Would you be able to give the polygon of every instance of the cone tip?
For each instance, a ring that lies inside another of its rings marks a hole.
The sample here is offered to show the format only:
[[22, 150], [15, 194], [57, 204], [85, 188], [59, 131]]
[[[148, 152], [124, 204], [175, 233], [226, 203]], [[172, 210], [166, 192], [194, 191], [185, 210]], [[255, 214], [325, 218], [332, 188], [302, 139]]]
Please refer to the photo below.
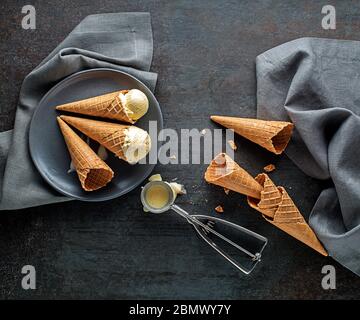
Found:
[[59, 115], [61, 116], [57, 116], [57, 120], [60, 126], [64, 127], [64, 125], [69, 126], [67, 125], [72, 125], [72, 122], [71, 121], [73, 117], [64, 115]]
[[222, 119], [222, 116], [216, 115], [211, 115], [210, 118], [212, 121], [217, 122], [221, 117]]
[[73, 119], [71, 118], [75, 118], [73, 117], [64, 115], [60, 115], [59, 118], [64, 121], [67, 122], [67, 121]]
[[70, 129], [68, 125], [65, 121], [62, 120], [60, 116], [57, 116], [57, 122], [60, 129], [63, 134], [64, 134], [64, 132], [69, 130]]

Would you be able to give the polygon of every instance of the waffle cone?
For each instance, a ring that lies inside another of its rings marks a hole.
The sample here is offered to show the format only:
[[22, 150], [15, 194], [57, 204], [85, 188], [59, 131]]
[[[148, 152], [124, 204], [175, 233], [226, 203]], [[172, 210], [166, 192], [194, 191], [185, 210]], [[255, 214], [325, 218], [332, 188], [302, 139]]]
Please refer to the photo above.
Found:
[[85, 141], [84, 141], [62, 120], [58, 117], [58, 123], [65, 140], [69, 152], [82, 187], [86, 191], [93, 191], [103, 187], [112, 180], [114, 174], [110, 167], [102, 160], [99, 157], [88, 145]]
[[87, 115], [94, 116], [122, 121], [133, 124], [135, 121], [129, 117], [119, 97], [119, 94], [126, 94], [129, 90], [122, 90], [86, 99], [65, 104], [57, 106], [56, 109], [61, 111], [65, 111]]
[[290, 139], [294, 125], [290, 122], [274, 121], [268, 121], [256, 119], [232, 117], [220, 116], [211, 116], [211, 120], [233, 130], [240, 135], [276, 154], [281, 154], [286, 147]]
[[214, 184], [233, 191], [256, 198], [260, 199], [260, 194], [263, 188], [252, 176], [243, 169], [227, 155], [225, 153], [221, 153], [212, 160], [205, 173], [205, 180], [209, 183]]
[[61, 115], [60, 118], [86, 135], [99, 143], [112, 152], [118, 157], [122, 159], [126, 160], [125, 155], [124, 145], [126, 144], [126, 130], [130, 126], [125, 125], [107, 122], [75, 117]]
[[255, 178], [264, 188], [263, 192], [261, 192], [261, 198], [260, 200], [248, 197], [248, 202], [251, 207], [262, 213], [264, 218], [269, 222], [290, 235], [300, 241], [312, 248], [324, 256], [328, 255], [326, 251], [315, 235], [313, 231], [307, 223], [286, 191], [283, 187], [276, 187], [274, 184], [266, 174], [260, 174]]

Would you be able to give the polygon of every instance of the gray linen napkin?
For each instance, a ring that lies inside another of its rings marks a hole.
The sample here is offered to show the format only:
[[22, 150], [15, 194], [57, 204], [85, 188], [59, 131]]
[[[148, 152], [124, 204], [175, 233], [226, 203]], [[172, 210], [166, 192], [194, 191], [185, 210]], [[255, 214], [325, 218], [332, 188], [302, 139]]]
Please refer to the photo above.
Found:
[[39, 174], [33, 164], [28, 151], [28, 133], [30, 120], [37, 105], [46, 92], [57, 83], [69, 75], [83, 70], [97, 68], [111, 68], [124, 71], [136, 77], [146, 84], [151, 90], [155, 89], [157, 74], [149, 72], [152, 59], [153, 49], [152, 31], [149, 13], [111, 13], [91, 15], [85, 18], [50, 55], [25, 78], [20, 91], [18, 106], [13, 130], [0, 133], [0, 189], [1, 193], [0, 210], [10, 210], [72, 200], [59, 194], [46, 183]]
[[299, 168], [312, 177], [329, 181], [330, 186], [322, 191], [312, 210], [309, 220], [311, 226], [332, 257], [358, 275], [360, 275], [360, 57], [360, 42], [311, 38], [302, 38], [278, 46], [258, 56], [256, 61], [257, 77], [257, 107], [258, 117], [264, 119], [287, 120], [291, 119], [296, 128], [291, 142], [285, 152]]

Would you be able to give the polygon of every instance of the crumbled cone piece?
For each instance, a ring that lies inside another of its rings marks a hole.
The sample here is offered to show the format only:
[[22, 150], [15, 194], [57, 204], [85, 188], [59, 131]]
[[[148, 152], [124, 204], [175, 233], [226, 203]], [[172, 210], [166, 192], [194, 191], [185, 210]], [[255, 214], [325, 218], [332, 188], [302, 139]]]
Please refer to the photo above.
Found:
[[177, 159], [176, 155], [171, 155], [170, 158], [170, 160], [176, 160]]
[[228, 143], [232, 150], [236, 151], [237, 150], [237, 146], [233, 140], [228, 140]]
[[216, 212], [219, 213], [223, 213], [224, 211], [223, 207], [220, 205], [218, 205], [215, 209]]
[[226, 195], [228, 195], [230, 191], [229, 189], [225, 188], [223, 188]]
[[206, 129], [204, 129], [199, 133], [203, 136], [206, 135]]
[[276, 168], [274, 164], [270, 164], [268, 165], [263, 168], [265, 172], [269, 173], [275, 170]]

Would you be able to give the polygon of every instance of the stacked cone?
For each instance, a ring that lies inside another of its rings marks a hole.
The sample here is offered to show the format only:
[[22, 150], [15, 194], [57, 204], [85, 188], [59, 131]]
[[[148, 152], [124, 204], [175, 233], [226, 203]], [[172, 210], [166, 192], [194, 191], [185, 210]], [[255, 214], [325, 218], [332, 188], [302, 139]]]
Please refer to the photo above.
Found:
[[221, 116], [211, 116], [211, 120], [233, 130], [238, 134], [246, 138], [272, 152], [276, 154], [281, 154], [287, 146], [291, 136], [293, 128], [293, 124], [289, 122], [275, 121], [268, 121], [255, 119]]
[[291, 199], [286, 191], [283, 187], [278, 187], [282, 195], [282, 200], [275, 214], [273, 219], [265, 218], [266, 220], [285, 232], [312, 248], [324, 256], [328, 256], [328, 254], [316, 236], [314, 232], [310, 227], [301, 214], [296, 206]]
[[[99, 143], [112, 152], [118, 157], [128, 162], [129, 150], [130, 146], [135, 150], [137, 146], [131, 146], [128, 136], [128, 131], [130, 127], [139, 132], [140, 133], [144, 133], [145, 131], [139, 128], [132, 126], [113, 123], [82, 118], [61, 115], [60, 118], [86, 135]], [[146, 138], [145, 145], [138, 146], [140, 148], [144, 148], [144, 150], [149, 150], [151, 144], [149, 135], [145, 133]]]
[[120, 96], [126, 94], [129, 90], [122, 90], [90, 98], [61, 105], [57, 106], [56, 109], [60, 111], [65, 111], [87, 115], [95, 116], [99, 117], [112, 119], [126, 122], [132, 124], [136, 121], [130, 118], [121, 100]]
[[65, 141], [82, 187], [86, 191], [93, 191], [103, 187], [111, 181], [114, 175], [114, 174], [110, 167], [102, 160], [99, 157], [88, 145], [85, 141], [83, 141], [60, 117], [56, 117]]
[[221, 153], [214, 158], [211, 162], [205, 173], [205, 180], [209, 183], [224, 187], [230, 190], [244, 194], [256, 198], [260, 198], [260, 194], [263, 188], [254, 178], [243, 169], [227, 155], [225, 153]]
[[283, 187], [277, 187], [268, 176], [267, 174], [260, 174], [255, 179], [251, 176], [231, 159], [228, 155], [221, 153], [213, 159], [205, 173], [205, 180], [210, 183], [247, 195], [248, 203], [251, 207], [260, 212], [266, 220], [285, 232], [312, 248], [324, 256], [328, 255], [326, 251], [289, 196]]
[[264, 218], [269, 222], [298, 240], [312, 248], [324, 256], [328, 255], [326, 251], [318, 239], [313, 231], [307, 223], [296, 206], [283, 187], [276, 187], [267, 174], [259, 174], [255, 179], [265, 188], [261, 193], [260, 201], [251, 197], [248, 197], [248, 202], [251, 207], [262, 213]]

